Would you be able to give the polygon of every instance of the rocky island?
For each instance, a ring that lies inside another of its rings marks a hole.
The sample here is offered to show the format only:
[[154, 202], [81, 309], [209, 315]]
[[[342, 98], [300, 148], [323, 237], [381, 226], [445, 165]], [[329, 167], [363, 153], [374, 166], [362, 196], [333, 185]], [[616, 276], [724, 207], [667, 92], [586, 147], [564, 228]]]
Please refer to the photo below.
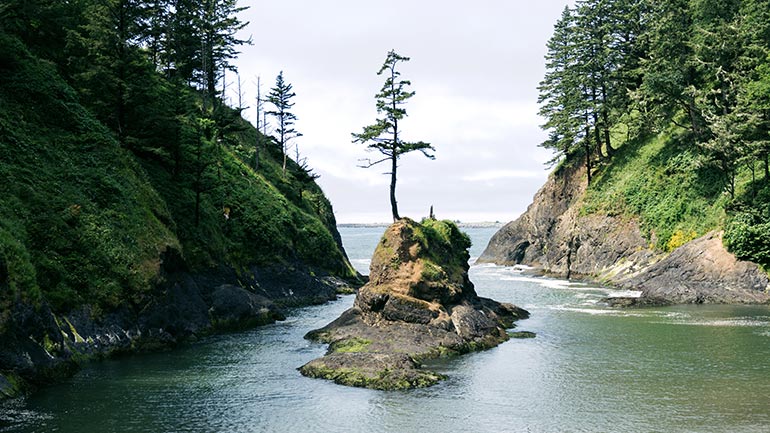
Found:
[[528, 317], [528, 312], [518, 307], [478, 296], [468, 276], [470, 239], [451, 222], [428, 219], [420, 223], [404, 218], [391, 225], [380, 240], [372, 259], [369, 282], [359, 290], [353, 307], [325, 327], [307, 333], [306, 338], [330, 344], [327, 354], [302, 366], [299, 371], [305, 376], [330, 379], [340, 384], [378, 389], [400, 389], [429, 386], [444, 378], [440, 374], [421, 368], [422, 361], [443, 356], [491, 348], [509, 339], [506, 329], [513, 326], [514, 321]]

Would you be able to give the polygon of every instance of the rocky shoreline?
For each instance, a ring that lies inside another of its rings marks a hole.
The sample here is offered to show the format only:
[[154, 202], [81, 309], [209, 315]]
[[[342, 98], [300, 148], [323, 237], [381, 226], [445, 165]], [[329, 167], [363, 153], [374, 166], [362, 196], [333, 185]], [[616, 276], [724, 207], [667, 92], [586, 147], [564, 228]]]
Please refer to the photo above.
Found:
[[770, 277], [754, 263], [738, 260], [723, 246], [720, 232], [712, 232], [685, 244], [669, 254], [650, 248], [650, 241], [643, 236], [638, 221], [611, 215], [581, 213], [582, 201], [585, 190], [585, 168], [564, 166], [554, 173], [537, 193], [527, 211], [516, 220], [507, 224], [493, 236], [478, 262], [502, 265], [527, 265], [547, 274], [564, 278], [579, 278], [627, 290], [637, 290], [642, 292], [639, 298], [607, 300], [615, 306], [638, 306], [694, 303], [755, 304], [770, 303]]
[[423, 360], [491, 348], [509, 339], [506, 329], [513, 327], [514, 321], [528, 317], [528, 312], [516, 306], [477, 296], [472, 283], [468, 278], [469, 240], [452, 222], [427, 220], [420, 224], [408, 219], [403, 219], [389, 226], [376, 249], [371, 264], [370, 280], [358, 293], [353, 307], [325, 327], [308, 333], [306, 338], [329, 344], [327, 354], [302, 366], [299, 372], [310, 377], [329, 379], [339, 384], [385, 390], [432, 386], [445, 377], [422, 367]]
[[83, 306], [63, 315], [53, 313], [45, 302], [37, 308], [19, 302], [11, 307], [0, 331], [0, 398], [12, 398], [71, 376], [85, 361], [123, 354], [158, 350], [172, 347], [212, 333], [246, 329], [284, 319], [283, 308], [321, 303], [335, 299], [338, 293], [351, 293], [357, 284], [327, 275], [319, 275], [300, 264], [251, 268], [245, 273], [224, 266], [203, 272], [192, 273], [179, 269], [168, 268], [148, 301], [135, 305], [125, 305], [106, 313]]

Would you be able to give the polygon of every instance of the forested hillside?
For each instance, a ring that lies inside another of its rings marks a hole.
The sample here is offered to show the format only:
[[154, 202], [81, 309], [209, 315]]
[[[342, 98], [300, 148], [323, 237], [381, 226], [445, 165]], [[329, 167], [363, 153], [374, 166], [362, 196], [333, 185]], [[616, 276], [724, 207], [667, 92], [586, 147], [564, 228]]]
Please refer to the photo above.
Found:
[[[242, 26], [234, 0], [186, 1], [82, 0], [66, 1], [9, 0], [0, 4], [0, 178], [3, 186], [0, 207], [0, 372], [16, 372], [36, 381], [51, 359], [71, 360], [73, 353], [133, 348], [139, 335], [150, 339], [151, 329], [160, 330], [155, 342], [166, 344], [226, 323], [232, 326], [266, 320], [265, 311], [275, 311], [268, 299], [289, 304], [333, 298], [320, 277], [356, 278], [341, 246], [331, 205], [318, 187], [306, 162], [287, 161], [282, 146], [240, 118], [240, 109], [225, 105], [222, 92], [223, 78], [241, 43], [234, 35]], [[126, 338], [99, 342], [100, 335], [114, 335], [116, 329], [124, 329]], [[243, 287], [239, 289], [217, 288], [224, 283]]]
[[676, 0], [661, 2], [646, 0], [581, 0], [572, 8], [565, 9], [548, 44], [547, 73], [540, 86], [541, 111], [549, 137], [543, 146], [554, 151], [559, 170], [582, 164], [588, 186], [581, 208], [582, 215], [598, 214], [640, 221], [642, 231], [653, 248], [668, 252], [712, 230], [725, 229], [724, 244], [741, 259], [751, 260], [768, 268], [770, 260], [770, 2], [761, 0]]

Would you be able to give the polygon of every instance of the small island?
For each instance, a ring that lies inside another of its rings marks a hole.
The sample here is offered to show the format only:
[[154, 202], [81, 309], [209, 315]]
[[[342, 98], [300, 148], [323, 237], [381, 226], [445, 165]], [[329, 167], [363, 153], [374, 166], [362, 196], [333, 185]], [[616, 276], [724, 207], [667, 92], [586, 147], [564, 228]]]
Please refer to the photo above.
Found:
[[529, 317], [528, 311], [507, 303], [500, 303], [477, 295], [468, 276], [470, 239], [452, 222], [429, 219], [419, 223], [407, 218], [398, 220], [386, 230], [373, 255], [369, 282], [359, 290], [353, 307], [325, 327], [308, 333], [305, 338], [330, 344], [327, 354], [304, 365], [299, 370], [305, 376], [329, 379], [339, 384], [385, 390], [431, 386], [444, 378], [441, 374], [422, 368], [422, 362], [429, 359], [491, 348], [509, 339], [506, 329], [514, 326], [514, 321]]

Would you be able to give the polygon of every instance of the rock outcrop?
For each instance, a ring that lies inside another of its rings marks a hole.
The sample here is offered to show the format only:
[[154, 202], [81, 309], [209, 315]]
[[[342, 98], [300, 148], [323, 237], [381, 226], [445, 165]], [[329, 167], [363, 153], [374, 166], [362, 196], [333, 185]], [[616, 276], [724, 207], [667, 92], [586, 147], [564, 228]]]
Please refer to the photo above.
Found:
[[516, 220], [506, 225], [492, 237], [478, 262], [504, 265], [525, 264], [559, 277], [589, 279], [626, 289], [643, 291], [640, 298], [610, 300], [617, 305], [642, 305], [688, 303], [770, 303], [770, 283], [765, 273], [752, 263], [739, 261], [723, 247], [720, 233], [711, 233], [690, 242], [669, 254], [650, 248], [651, 241], [645, 238], [637, 220], [603, 214], [581, 213], [586, 184], [584, 167], [563, 166], [552, 173], [545, 185], [537, 192], [528, 210]]
[[528, 317], [528, 312], [517, 307], [477, 296], [473, 285], [468, 277], [470, 240], [452, 222], [428, 220], [421, 224], [403, 218], [387, 229], [376, 249], [371, 263], [369, 283], [359, 290], [353, 307], [325, 327], [308, 333], [307, 338], [331, 344], [325, 357], [311, 361], [299, 369], [306, 376], [331, 379], [340, 384], [381, 389], [398, 389], [429, 386], [442, 379], [441, 375], [421, 368], [420, 363], [427, 359], [494, 347], [509, 338], [506, 329], [512, 327], [515, 320]]
[[87, 306], [76, 309], [65, 315], [56, 314], [44, 303], [37, 307], [19, 302], [7, 310], [7, 315], [0, 318], [0, 398], [13, 396], [71, 375], [82, 360], [103, 357], [119, 353], [154, 350], [168, 347], [218, 331], [239, 330], [283, 320], [282, 307], [325, 302], [335, 298], [342, 288], [350, 290], [349, 285], [336, 277], [312, 276], [310, 270], [298, 265], [292, 266], [278, 266], [255, 268], [238, 274], [231, 268], [221, 267], [205, 273], [189, 273], [179, 269], [171, 269], [146, 302], [133, 305], [127, 304], [108, 313], [97, 311]]
[[642, 291], [641, 301], [654, 304], [677, 303], [726, 303], [730, 304], [749, 303], [768, 303], [770, 299], [770, 279], [756, 264], [738, 260], [723, 247], [721, 232], [713, 232], [688, 243], [674, 251], [670, 255], [650, 266], [637, 275], [618, 282], [621, 287]]

